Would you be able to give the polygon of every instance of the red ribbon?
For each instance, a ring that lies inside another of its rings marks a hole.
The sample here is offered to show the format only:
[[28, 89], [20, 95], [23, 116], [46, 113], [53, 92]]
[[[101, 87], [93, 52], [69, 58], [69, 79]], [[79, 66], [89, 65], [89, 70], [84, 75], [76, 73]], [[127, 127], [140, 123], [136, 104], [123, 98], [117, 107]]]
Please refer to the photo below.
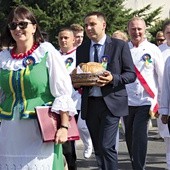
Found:
[[[135, 65], [135, 68], [136, 74], [139, 80], [143, 86], [144, 88], [151, 97], [154, 98], [155, 96], [155, 95], [145, 80], [138, 69], [137, 69]], [[153, 109], [153, 111], [155, 114], [158, 110], [158, 106], [159, 107], [157, 102]]]

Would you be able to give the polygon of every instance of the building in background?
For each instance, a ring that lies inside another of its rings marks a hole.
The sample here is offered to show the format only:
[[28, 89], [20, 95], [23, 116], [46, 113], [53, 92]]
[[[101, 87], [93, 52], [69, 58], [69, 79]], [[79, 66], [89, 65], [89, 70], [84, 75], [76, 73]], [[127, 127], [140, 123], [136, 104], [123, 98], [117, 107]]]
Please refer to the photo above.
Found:
[[150, 4], [151, 4], [152, 9], [151, 7], [151, 9], [152, 11], [161, 6], [162, 8], [162, 13], [160, 15], [160, 19], [170, 18], [170, 0], [126, 0], [124, 3], [124, 4], [126, 8], [130, 8], [136, 10], [137, 10], [141, 9]]

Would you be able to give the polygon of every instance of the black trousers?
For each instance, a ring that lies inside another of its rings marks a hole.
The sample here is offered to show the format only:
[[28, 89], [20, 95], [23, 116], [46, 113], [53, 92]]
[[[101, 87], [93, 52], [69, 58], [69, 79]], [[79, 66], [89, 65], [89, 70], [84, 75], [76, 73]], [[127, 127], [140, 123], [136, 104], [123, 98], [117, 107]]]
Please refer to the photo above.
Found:
[[[63, 153], [66, 159], [68, 165], [68, 169], [71, 170], [77, 170], [77, 166], [76, 161], [77, 159], [75, 147], [75, 141], [69, 141], [65, 142], [62, 146], [63, 146]], [[77, 122], [78, 116], [79, 115], [75, 115], [75, 118]], [[79, 111], [78, 112], [79, 114]]]
[[133, 169], [136, 170], [144, 170], [145, 168], [146, 157], [147, 151], [148, 132], [148, 122], [150, 117], [149, 113], [150, 107], [149, 105], [146, 105], [142, 106], [129, 106], [129, 115], [124, 117], [125, 131], [125, 135], [127, 146], [131, 160]]
[[107, 107], [102, 97], [89, 97], [88, 102], [88, 106], [87, 110], [88, 110], [86, 119], [86, 123], [89, 130], [94, 148], [96, 159], [98, 165], [100, 170], [117, 170], [118, 168], [117, 152], [115, 148], [116, 144], [116, 139], [119, 121], [120, 117], [117, 117], [113, 115]]
[[170, 132], [170, 116], [168, 119], [168, 124], [169, 134]]
[[62, 146], [63, 146], [63, 153], [66, 159], [68, 165], [68, 169], [71, 170], [76, 170], [77, 168], [76, 159], [77, 159], [76, 155], [75, 146], [75, 141], [69, 141], [65, 142]]

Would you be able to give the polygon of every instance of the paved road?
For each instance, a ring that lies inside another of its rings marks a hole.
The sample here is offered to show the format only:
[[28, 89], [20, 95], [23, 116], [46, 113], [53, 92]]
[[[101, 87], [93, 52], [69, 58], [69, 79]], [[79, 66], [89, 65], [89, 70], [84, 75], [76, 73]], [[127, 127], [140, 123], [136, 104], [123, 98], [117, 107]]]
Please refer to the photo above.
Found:
[[[153, 139], [153, 136], [157, 135], [157, 129], [156, 127], [152, 127], [149, 129], [148, 144], [148, 152], [147, 157], [146, 170], [165, 170], [166, 165], [165, 158], [165, 147], [164, 143], [162, 139]], [[77, 154], [78, 160], [77, 158], [78, 170], [97, 170], [94, 154], [92, 154], [92, 157], [88, 159], [84, 159], [83, 156], [83, 146], [82, 141], [77, 141], [76, 144]], [[121, 133], [120, 134], [119, 151], [118, 160], [119, 166], [119, 170], [132, 170], [128, 154], [125, 142], [124, 135]], [[121, 128], [120, 131], [121, 132]]]

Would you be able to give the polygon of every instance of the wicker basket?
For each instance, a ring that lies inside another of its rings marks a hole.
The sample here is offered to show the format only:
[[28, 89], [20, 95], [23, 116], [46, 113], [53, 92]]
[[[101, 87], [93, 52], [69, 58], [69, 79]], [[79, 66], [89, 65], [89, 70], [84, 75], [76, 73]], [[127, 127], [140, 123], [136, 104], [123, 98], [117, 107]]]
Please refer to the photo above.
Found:
[[78, 74], [71, 74], [71, 79], [74, 87], [75, 86], [93, 86], [97, 84], [96, 81], [98, 80], [98, 76], [101, 74], [87, 73], [82, 73]]

